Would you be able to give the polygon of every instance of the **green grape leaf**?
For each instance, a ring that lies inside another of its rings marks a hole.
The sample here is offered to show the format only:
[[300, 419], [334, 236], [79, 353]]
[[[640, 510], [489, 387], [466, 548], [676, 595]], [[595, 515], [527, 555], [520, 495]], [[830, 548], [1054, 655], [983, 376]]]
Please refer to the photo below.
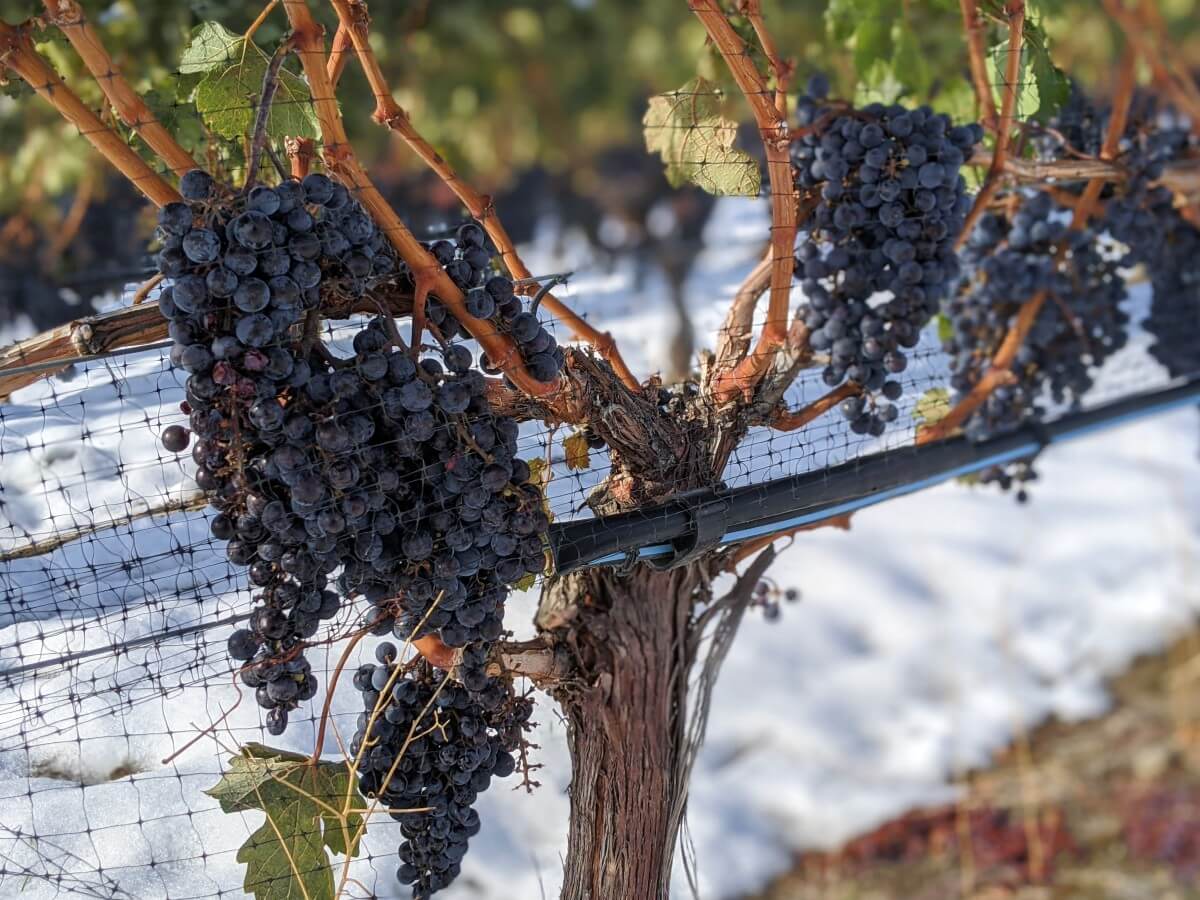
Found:
[[223, 68], [231, 63], [239, 60], [242, 54], [243, 38], [215, 22], [205, 22], [193, 29], [191, 41], [181, 56], [178, 72], [182, 75], [205, 74], [216, 69]]
[[949, 389], [938, 387], [926, 391], [918, 400], [912, 413], [913, 417], [922, 426], [932, 425], [944, 418], [951, 408]]
[[[1023, 50], [1016, 85], [1016, 100], [1013, 110], [1014, 119], [1023, 120], [1028, 118], [1039, 108], [1040, 98], [1037, 82], [1029, 69], [1027, 52]], [[1002, 107], [1007, 81], [1008, 50], [1006, 42], [993, 47], [987, 56], [986, 65], [989, 82], [992, 87], [995, 103], [998, 110]]]
[[932, 75], [928, 61], [927, 54], [923, 51], [915, 31], [904, 19], [896, 21], [892, 31], [892, 48], [891, 69], [895, 79], [904, 85], [912, 93], [923, 96], [929, 91], [932, 83]]
[[721, 93], [712, 82], [696, 77], [676, 91], [651, 98], [642, 122], [647, 150], [658, 153], [665, 163], [667, 180], [675, 188], [690, 182], [715, 196], [758, 196], [761, 186], [761, 174], [757, 162], [746, 153], [733, 147], [737, 132], [736, 124], [720, 115]]
[[[244, 60], [210, 71], [197, 85], [194, 96], [195, 105], [209, 128], [223, 138], [236, 139], [249, 134], [252, 129], [268, 60], [256, 46], [248, 49]], [[315, 138], [319, 136], [318, 126], [307, 85], [301, 78], [282, 68], [278, 74], [278, 82], [268, 121], [267, 132], [275, 141], [290, 136]]]
[[[1049, 38], [1035, 17], [1031, 16], [1026, 19], [1022, 36], [1022, 54], [1017, 101], [1014, 114], [1018, 119], [1033, 119], [1044, 122], [1051, 118], [1068, 99], [1070, 91], [1070, 80], [1054, 63], [1050, 55]], [[999, 108], [1002, 100], [1008, 52], [1006, 41], [991, 48], [987, 60], [988, 75]]]
[[858, 28], [859, 19], [864, 16], [862, 0], [829, 0], [826, 10], [826, 30], [835, 41], [847, 41], [854, 36], [854, 29]]
[[1054, 64], [1049, 51], [1049, 40], [1039, 22], [1027, 20], [1024, 31], [1024, 42], [1032, 76], [1038, 87], [1039, 105], [1032, 117], [1041, 122], [1047, 122], [1069, 99], [1071, 87], [1069, 78]]
[[892, 24], [890, 16], [882, 15], [861, 18], [854, 32], [854, 59], [855, 69], [861, 76], [869, 71], [876, 61], [889, 59], [892, 54]]
[[905, 85], [896, 78], [893, 66], [887, 60], [877, 59], [866, 72], [861, 73], [855, 92], [854, 99], [855, 105], [861, 107], [875, 102], [889, 104], [896, 102], [905, 92]]
[[241, 754], [231, 758], [228, 768], [218, 783], [204, 792], [216, 799], [225, 813], [260, 810], [266, 814], [266, 822], [250, 836], [238, 851], [237, 860], [246, 864], [244, 889], [258, 900], [333, 900], [334, 881], [327, 850], [344, 856], [347, 852], [347, 833], [351, 839], [350, 855], [357, 856], [360, 851], [356, 838], [364, 829], [361, 814], [353, 812], [343, 817], [335, 811], [342, 809], [349, 791], [351, 809], [362, 809], [366, 804], [351, 778], [348, 767], [339, 763], [319, 762], [314, 770], [307, 757], [253, 743], [243, 746]]

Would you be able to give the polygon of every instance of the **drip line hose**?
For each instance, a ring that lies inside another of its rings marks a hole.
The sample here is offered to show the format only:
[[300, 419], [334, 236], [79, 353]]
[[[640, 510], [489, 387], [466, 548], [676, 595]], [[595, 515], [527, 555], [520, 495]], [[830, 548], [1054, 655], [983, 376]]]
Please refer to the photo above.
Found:
[[995, 466], [1033, 457], [1051, 443], [1058, 443], [1200, 402], [1200, 378], [1172, 381], [1168, 386], [1060, 417], [1052, 422], [1036, 423], [978, 443], [961, 436], [933, 444], [907, 447], [868, 455], [836, 466], [735, 489], [716, 487], [689, 492], [663, 504], [606, 517], [552, 524], [548, 537], [556, 574], [591, 566], [618, 565], [642, 559], [662, 569], [682, 564], [709, 550], [823, 521]]

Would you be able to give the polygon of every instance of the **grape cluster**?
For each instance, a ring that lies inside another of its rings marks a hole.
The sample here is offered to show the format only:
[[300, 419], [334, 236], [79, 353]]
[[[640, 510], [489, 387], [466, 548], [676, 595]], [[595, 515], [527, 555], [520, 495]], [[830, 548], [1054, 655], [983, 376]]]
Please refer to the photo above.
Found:
[[[1200, 144], [1187, 117], [1149, 93], [1137, 93], [1131, 103], [1126, 128], [1118, 146], [1117, 160], [1126, 176], [1120, 181], [1107, 184], [1101, 195], [1103, 209], [1099, 227], [1123, 247], [1122, 263], [1128, 265], [1145, 264], [1153, 289], [1151, 311], [1143, 325], [1154, 339], [1149, 352], [1174, 376], [1193, 375], [1200, 367], [1200, 232], [1182, 217], [1168, 188], [1154, 184], [1169, 163], [1200, 151]], [[1038, 141], [1039, 152], [1048, 159], [1059, 159], [1069, 147], [1092, 155], [1100, 151], [1112, 108], [1095, 104], [1077, 88], [1052, 122], [1055, 131]]]
[[364, 665], [355, 673], [354, 684], [362, 694], [364, 711], [349, 749], [352, 757], [360, 755], [359, 784], [365, 796], [379, 798], [401, 824], [400, 865], [396, 875], [401, 884], [411, 885], [414, 900], [424, 900], [456, 879], [470, 838], [480, 830], [480, 819], [473, 803], [495, 778], [512, 774], [533, 706], [528, 698], [514, 696], [511, 684], [482, 674], [487, 651], [475, 645], [466, 649], [461, 667], [463, 684], [456, 684], [423, 661], [408, 670], [397, 668], [395, 646], [386, 642], [375, 649], [380, 665]]
[[953, 331], [942, 344], [951, 357], [951, 386], [958, 395], [967, 394], [985, 373], [1023, 304], [1041, 291], [1047, 296], [1012, 365], [1013, 382], [996, 388], [964, 426], [968, 436], [979, 440], [1044, 415], [1045, 402], [1075, 405], [1093, 383], [1092, 370], [1126, 343], [1128, 317], [1120, 306], [1126, 292], [1118, 261], [1105, 254], [1094, 230], [1070, 228], [1070, 212], [1056, 205], [1046, 193], [1028, 196], [1011, 219], [993, 212], [982, 216], [962, 255], [969, 274], [958, 292], [945, 306]]
[[[1163, 173], [1165, 165], [1200, 147], [1187, 118], [1152, 94], [1138, 91], [1131, 103], [1124, 132], [1118, 143], [1115, 161], [1122, 168], [1123, 178], [1106, 184], [1100, 196], [1103, 208], [1100, 227], [1124, 247], [1123, 263], [1156, 263], [1165, 225], [1179, 219], [1170, 190], [1154, 183]], [[1077, 85], [1072, 85], [1070, 97], [1049, 122], [1051, 127], [1035, 141], [1039, 155], [1048, 160], [1062, 159], [1069, 153], [1100, 155], [1112, 112], [1111, 106], [1095, 104]], [[1075, 193], [1082, 193], [1082, 185], [1068, 187]]]
[[797, 603], [801, 598], [800, 590], [793, 588], [781, 590], [765, 580], [760, 580], [755, 584], [749, 604], [750, 608], [760, 609], [766, 621], [773, 622], [780, 620], [782, 608], [779, 602], [781, 598], [789, 603]]
[[1167, 371], [1171, 377], [1196, 376], [1200, 371], [1200, 231], [1182, 219], [1175, 210], [1171, 218], [1160, 221], [1158, 243], [1159, 252], [1150, 272], [1153, 294], [1150, 312], [1142, 325], [1154, 339], [1148, 351]]
[[1001, 491], [1008, 492], [1016, 487], [1015, 499], [1019, 503], [1026, 503], [1029, 498], [1027, 484], [1037, 480], [1039, 476], [1034, 468], [1035, 457], [1007, 464], [991, 466], [981, 471], [977, 477], [978, 483], [986, 485], [996, 485]]
[[406, 639], [436, 632], [450, 647], [499, 638], [508, 585], [543, 568], [542, 534], [549, 524], [540, 490], [527, 482], [530, 468], [516, 456], [518, 425], [491, 413], [471, 350], [455, 342], [442, 345], [439, 358], [418, 359], [399, 349], [390, 320], [375, 319], [353, 336], [354, 357], [340, 360], [297, 327], [325, 290], [358, 292], [397, 269], [390, 247], [342, 186], [319, 174], [233, 198], [201, 171], [182, 178], [183, 203], [168, 204], [159, 212], [164, 244], [159, 267], [171, 281], [158, 301], [173, 340], [172, 361], [188, 372], [186, 405], [190, 430], [175, 425], [163, 432], [164, 447], [180, 453], [195, 435], [196, 480], [218, 512], [211, 526], [233, 564], [245, 567], [258, 592], [248, 626], [234, 632], [227, 647], [267, 714], [268, 730], [277, 735], [286, 727], [288, 712], [318, 689], [303, 652], [305, 640], [349, 598], [362, 594], [371, 607], [367, 622], [379, 633], [390, 631]]
[[797, 116], [806, 133], [793, 142], [791, 153], [800, 200], [814, 207], [801, 232], [794, 269], [804, 291], [804, 318], [812, 350], [830, 354], [822, 377], [831, 388], [848, 380], [864, 387], [866, 394], [842, 406], [854, 433], [880, 435], [898, 413], [892, 402], [902, 393], [900, 383], [892, 378], [907, 368], [906, 350], [917, 346], [921, 330], [936, 312], [960, 272], [953, 245], [971, 205], [960, 170], [983, 131], [976, 125], [958, 126], [924, 106], [914, 109], [875, 103], [857, 110], [826, 99], [828, 83], [815, 76], [798, 102]]
[[[426, 248], [465, 295], [466, 310], [472, 317], [490, 322], [498, 332], [509, 337], [514, 341], [529, 372], [538, 381], [553, 382], [565, 365], [565, 358], [553, 335], [541, 324], [535, 308], [526, 309], [511, 279], [501, 273], [493, 261], [494, 249], [482, 228], [474, 222], [467, 222], [457, 229], [454, 241], [444, 239], [427, 244]], [[467, 330], [441, 302], [431, 298], [427, 306], [428, 319], [446, 339], [471, 336]], [[490, 375], [499, 374], [499, 370], [486, 358], [480, 361], [482, 370]]]

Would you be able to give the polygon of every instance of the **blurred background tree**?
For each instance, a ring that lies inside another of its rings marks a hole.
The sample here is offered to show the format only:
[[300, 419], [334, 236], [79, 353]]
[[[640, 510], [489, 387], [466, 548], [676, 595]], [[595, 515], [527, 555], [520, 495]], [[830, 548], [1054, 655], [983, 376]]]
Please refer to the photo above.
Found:
[[[518, 240], [548, 213], [584, 229], [593, 245], [603, 244], [595, 223], [614, 216], [626, 225], [621, 245], [601, 250], [645, 249], [647, 213], [669, 192], [658, 161], [644, 153], [640, 122], [650, 95], [676, 88], [698, 72], [728, 88], [726, 69], [705, 45], [702, 30], [682, 0], [408, 0], [372, 6], [374, 48], [401, 103], [422, 131], [476, 186], [495, 194]], [[153, 225], [129, 190], [54, 111], [15, 84], [0, 94], [0, 326], [24, 308], [40, 329], [82, 312], [69, 304], [125, 280], [140, 264]], [[797, 63], [797, 80], [819, 69], [830, 74], [840, 94], [925, 101], [962, 118], [973, 114], [957, 0], [876, 0], [872, 16], [844, 0], [765, 0], [764, 9], [783, 54]], [[240, 34], [260, 15], [265, 4], [243, 0], [194, 0], [177, 3], [85, 0], [82, 4], [125, 73], [168, 126], [207, 160], [230, 149], [212, 143], [191, 100], [194, 80], [178, 72], [180, 57], [200, 23], [213, 20]], [[456, 205], [401, 143], [369, 121], [372, 102], [364, 77], [351, 60], [340, 90], [351, 138], [381, 185], [418, 225], [437, 226], [460, 217]], [[1116, 40], [1097, 0], [1040, 0], [1028, 4], [1038, 39], [1054, 43], [1055, 60], [1101, 91], [1106, 85]], [[48, 29], [40, 48], [84, 99], [101, 109], [102, 98], [69, 46]], [[1160, 6], [1177, 42], [1200, 59], [1200, 19], [1196, 0], [1162, 0]], [[277, 9], [267, 16], [253, 38], [268, 53], [284, 35], [287, 20]], [[8, 23], [33, 18], [45, 11], [37, 0], [0, 0], [0, 13]], [[312, 4], [331, 36], [337, 21], [328, 5]], [[61, 284], [76, 288], [64, 300]]]

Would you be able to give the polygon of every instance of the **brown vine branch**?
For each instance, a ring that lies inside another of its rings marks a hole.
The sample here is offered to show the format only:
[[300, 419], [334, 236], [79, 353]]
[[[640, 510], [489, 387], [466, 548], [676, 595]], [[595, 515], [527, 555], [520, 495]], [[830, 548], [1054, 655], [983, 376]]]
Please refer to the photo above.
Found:
[[769, 250], [764, 257], [748, 274], [735, 294], [723, 324], [717, 335], [711, 378], [719, 378], [721, 374], [730, 370], [749, 352], [751, 346], [754, 314], [758, 302], [765, 291], [769, 288], [772, 272], [772, 254]]
[[[1100, 178], [1108, 182], [1119, 182], [1128, 178], [1128, 172], [1116, 162], [1094, 159], [1042, 161], [1030, 159], [1020, 159], [1009, 156], [1004, 162], [1003, 171], [1010, 179], [1021, 183], [1036, 184], [1080, 182]], [[1166, 164], [1162, 174], [1155, 183], [1188, 200], [1200, 197], [1200, 159], [1183, 158]], [[970, 166], [991, 167], [994, 158], [993, 153], [978, 147], [967, 161]], [[1072, 198], [1071, 205], [1075, 205], [1079, 198]]]
[[[338, 34], [347, 34], [370, 85], [376, 103], [373, 118], [377, 123], [399, 135], [406, 143], [442, 180], [482, 225], [495, 244], [509, 273], [517, 281], [532, 279], [531, 273], [518, 254], [490, 198], [480, 194], [462, 180], [451, 166], [417, 131], [407, 113], [395, 100], [369, 41], [369, 15], [365, 0], [330, 0], [339, 18]], [[638, 382], [624, 361], [610, 333], [598, 331], [548, 291], [542, 298], [543, 305], [578, 338], [589, 342], [611, 366], [630, 390], [639, 390]], [[528, 284], [527, 290], [536, 290], [536, 284]]]
[[1003, 92], [997, 126], [995, 147], [991, 164], [983, 186], [977, 195], [956, 242], [956, 248], [961, 248], [969, 237], [974, 226], [999, 190], [1012, 139], [1013, 119], [1019, 86], [1025, 15], [1024, 0], [1010, 0], [1006, 10], [1009, 30]]
[[280, 43], [274, 52], [265, 71], [257, 104], [250, 142], [250, 151], [246, 174], [242, 191], [248, 194], [256, 182], [263, 149], [268, 139], [267, 128], [274, 96], [278, 87], [278, 74], [284, 60], [291, 47], [291, 37]]
[[133, 149], [110, 128], [70, 90], [53, 69], [36, 51], [28, 34], [22, 29], [0, 22], [0, 64], [17, 74], [79, 130], [81, 135], [157, 206], [180, 199], [175, 189], [149, 167]]
[[790, 134], [786, 119], [781, 115], [749, 54], [747, 46], [734, 30], [716, 0], [689, 0], [689, 7], [702, 23], [709, 37], [716, 46], [751, 108], [764, 145], [771, 189], [772, 224], [771, 229], [771, 274], [768, 313], [757, 346], [729, 371], [719, 374], [712, 387], [714, 397], [720, 404], [731, 401], [740, 395], [749, 398], [768, 369], [775, 352], [786, 344], [788, 332], [787, 321], [794, 261], [793, 253], [797, 221], [797, 211], [789, 154]]
[[10, 550], [0, 551], [0, 563], [6, 563], [13, 560], [45, 555], [81, 538], [128, 525], [140, 519], [180, 512], [204, 509], [208, 500], [202, 493], [135, 510], [111, 519], [63, 530], [42, 541], [33, 541]]
[[769, 424], [773, 429], [784, 432], [800, 429], [832, 409], [845, 400], [862, 393], [862, 386], [852, 382], [845, 382], [803, 408], [792, 412], [780, 412], [770, 419]]
[[967, 46], [969, 66], [982, 122], [989, 129], [997, 127], [997, 112], [994, 97], [988, 75], [986, 63], [986, 26], [980, 14], [977, 0], [959, 0]]
[[341, 22], [335, 32], [327, 65], [327, 73], [331, 84], [335, 89], [354, 51], [354, 46], [351, 33], [345, 23]]
[[78, 234], [94, 198], [97, 179], [96, 165], [88, 165], [80, 179], [67, 214], [54, 234], [52, 242], [42, 254], [42, 265], [47, 269], [53, 269], [68, 247]]
[[494, 677], [506, 674], [519, 677], [526, 677], [539, 686], [562, 680], [570, 674], [571, 666], [565, 652], [544, 639], [539, 638], [527, 641], [501, 643], [495, 649], [486, 669], [488, 675]]
[[418, 315], [422, 312], [423, 300], [430, 291], [441, 300], [479, 343], [495, 366], [503, 371], [520, 389], [533, 396], [546, 396], [557, 390], [558, 382], [541, 383], [529, 373], [513, 340], [498, 332], [489, 322], [473, 318], [466, 309], [463, 294], [428, 251], [410, 232], [368, 177], [348, 140], [327, 71], [322, 28], [314, 20], [305, 0], [282, 0], [295, 35], [295, 45], [312, 92], [314, 108], [322, 131], [324, 158], [327, 166], [351, 188], [410, 268], [415, 282], [415, 295]]
[[297, 137], [286, 137], [285, 142], [285, 151], [289, 160], [291, 175], [300, 180], [309, 173], [311, 162], [315, 154], [315, 145], [312, 139]]
[[60, 29], [74, 48], [121, 120], [128, 126], [161, 158], [177, 177], [197, 167], [197, 163], [157, 119], [139, 94], [133, 90], [112, 59], [99, 36], [85, 17], [84, 12], [76, 0], [42, 0], [51, 22]]
[[[1015, 323], [1005, 336], [987, 371], [971, 390], [941, 420], [918, 431], [917, 444], [925, 444], [948, 437], [964, 424], [995, 389], [1014, 380], [1011, 368], [1021, 346], [1028, 335], [1048, 295], [1043, 289], [1025, 302], [1019, 311]], [[1115, 156], [1127, 124], [1129, 109], [1136, 84], [1136, 55], [1128, 50], [1123, 55], [1113, 96], [1112, 111], [1100, 153], [1101, 161], [1111, 161]], [[1086, 225], [1092, 207], [1108, 179], [1102, 176], [1089, 180], [1072, 217], [1071, 228], [1077, 230]], [[1058, 260], [1062, 259], [1063, 249], [1060, 245]]]
[[[1104, 0], [1104, 8], [1120, 26], [1126, 38], [1134, 47], [1150, 68], [1154, 81], [1191, 120], [1193, 133], [1200, 135], [1200, 87], [1196, 84], [1187, 61], [1181, 58], [1167, 32], [1165, 24], [1153, 0], [1141, 0], [1136, 11], [1130, 9], [1120, 0]], [[1152, 34], [1154, 41], [1147, 36]]]
[[788, 114], [787, 107], [787, 92], [794, 67], [790, 61], [784, 61], [779, 54], [773, 37], [766, 26], [761, 7], [761, 0], [740, 0], [740, 10], [750, 23], [766, 56], [776, 81], [775, 98], [775, 106], [781, 116], [786, 120]]

